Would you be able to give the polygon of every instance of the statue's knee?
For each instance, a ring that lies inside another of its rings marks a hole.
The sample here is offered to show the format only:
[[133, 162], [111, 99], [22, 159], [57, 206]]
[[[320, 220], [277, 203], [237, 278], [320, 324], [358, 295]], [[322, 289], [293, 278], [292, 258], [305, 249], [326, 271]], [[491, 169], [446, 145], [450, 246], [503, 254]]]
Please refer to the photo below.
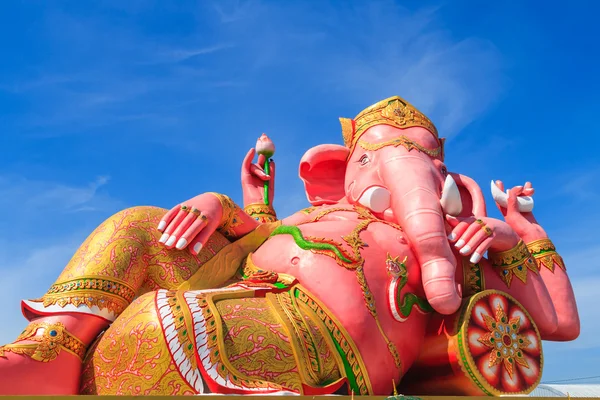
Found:
[[116, 218], [121, 219], [125, 218], [144, 219], [152, 218], [150, 219], [162, 218], [167, 211], [167, 210], [159, 207], [151, 206], [136, 206], [124, 209], [118, 212], [111, 217], [111, 219]]
[[157, 227], [160, 220], [166, 213], [168, 211], [159, 207], [147, 206], [137, 206], [125, 209], [124, 209], [114, 214], [103, 222], [102, 226], [108, 226], [110, 231], [111, 229], [120, 230], [141, 229], [145, 231], [155, 230]]

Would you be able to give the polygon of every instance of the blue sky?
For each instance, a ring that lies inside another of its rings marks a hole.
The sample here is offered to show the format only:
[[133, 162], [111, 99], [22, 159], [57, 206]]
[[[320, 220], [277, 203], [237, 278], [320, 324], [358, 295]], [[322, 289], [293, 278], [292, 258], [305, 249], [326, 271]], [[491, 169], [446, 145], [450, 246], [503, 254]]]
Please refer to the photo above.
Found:
[[597, 99], [599, 62], [592, 52], [600, 32], [594, 16], [600, 10], [590, 2], [571, 0], [568, 6], [543, 2], [517, 2], [420, 1], [420, 8], [405, 8], [394, 1], [186, 1], [51, 1], [3, 2], [0, 6], [0, 177], [0, 268], [4, 290], [0, 294], [0, 343], [12, 341], [25, 324], [19, 309], [19, 299], [41, 297], [90, 230], [116, 211], [133, 205], [171, 206], [204, 191], [226, 192], [240, 202], [239, 170], [243, 155], [265, 131], [276, 143], [278, 168], [276, 206], [281, 216], [307, 205], [297, 173], [298, 160], [309, 147], [322, 143], [342, 143], [337, 117], [352, 117], [369, 104], [392, 95], [401, 95], [429, 115], [447, 141], [446, 149], [448, 169], [471, 176], [484, 188], [492, 215], [497, 215], [487, 188], [491, 179], [501, 179], [511, 186], [531, 180], [536, 188], [536, 215], [563, 254], [576, 289], [582, 322], [582, 336], [573, 343], [546, 343], [544, 381], [600, 375], [600, 313], [594, 303], [600, 285], [599, 180]]

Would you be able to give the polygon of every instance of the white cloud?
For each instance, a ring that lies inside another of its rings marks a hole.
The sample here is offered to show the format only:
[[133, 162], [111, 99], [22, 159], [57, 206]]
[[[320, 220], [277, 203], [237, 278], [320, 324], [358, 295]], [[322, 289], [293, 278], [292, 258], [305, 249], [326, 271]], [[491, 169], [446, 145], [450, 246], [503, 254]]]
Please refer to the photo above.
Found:
[[[54, 282], [85, 236], [75, 236], [56, 240], [49, 235], [49, 237], [44, 238], [43, 245], [35, 244], [28, 245], [24, 242], [19, 242], [0, 240], [0, 248], [7, 249], [0, 253], [0, 270], [3, 286], [0, 292], [0, 318], [2, 322], [0, 330], [0, 344], [12, 342], [21, 330], [26, 326], [27, 322], [21, 313], [20, 304], [21, 299], [40, 298]], [[39, 238], [34, 241], [40, 243]]]
[[35, 180], [16, 175], [0, 175], [0, 215], [7, 213], [6, 217], [16, 216], [22, 213], [32, 217], [38, 214], [45, 218], [47, 213], [87, 211], [103, 211], [114, 208], [120, 202], [104, 193], [99, 193], [100, 189], [107, 184], [110, 178], [106, 176], [100, 176], [93, 181], [81, 186], [69, 185], [61, 183]]
[[[503, 60], [494, 45], [486, 40], [470, 37], [457, 38], [447, 31], [440, 29], [437, 10], [433, 8], [411, 11], [390, 0], [354, 4], [334, 5], [329, 2], [320, 2], [318, 7], [286, 2], [285, 7], [269, 3], [269, 7], [264, 6], [251, 17], [229, 27], [228, 34], [233, 35], [238, 42], [251, 50], [251, 58], [247, 53], [240, 56], [252, 70], [273, 68], [284, 69], [288, 79], [312, 77], [313, 81], [304, 82], [310, 87], [319, 87], [315, 96], [323, 94], [327, 99], [359, 111], [370, 103], [394, 95], [399, 95], [414, 104], [432, 118], [444, 136], [452, 136], [486, 111], [502, 94], [508, 83], [503, 71]], [[254, 33], [251, 39], [243, 36], [248, 32]]]
[[[12, 176], [2, 175], [0, 179], [0, 218], [8, 229], [3, 229], [0, 233], [0, 274], [3, 283], [0, 293], [0, 319], [2, 323], [0, 330], [0, 344], [14, 340], [17, 333], [27, 324], [20, 311], [20, 300], [41, 297], [56, 279], [71, 257], [93, 227], [94, 221], [111, 214], [124, 206], [121, 202], [100, 191], [109, 181], [109, 177], [102, 177], [81, 186], [27, 179], [21, 176]], [[91, 211], [101, 214], [99, 218]]]

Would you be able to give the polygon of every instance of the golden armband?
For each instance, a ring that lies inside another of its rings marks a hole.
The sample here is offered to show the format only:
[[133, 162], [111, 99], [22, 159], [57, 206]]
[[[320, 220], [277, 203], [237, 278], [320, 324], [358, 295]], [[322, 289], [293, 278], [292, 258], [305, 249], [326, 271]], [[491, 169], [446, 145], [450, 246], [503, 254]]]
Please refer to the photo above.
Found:
[[253, 218], [258, 221], [262, 223], [274, 222], [277, 221], [276, 213], [272, 206], [259, 203], [255, 203], [244, 207], [244, 211]]
[[210, 192], [220, 201], [222, 208], [222, 215], [219, 227], [217, 228], [223, 235], [229, 239], [236, 239], [235, 231], [232, 229], [242, 224], [238, 214], [242, 209], [236, 205], [230, 197], [218, 193]]
[[561, 256], [556, 252], [556, 248], [550, 239], [546, 238], [527, 243], [527, 247], [534, 259], [539, 269], [543, 266], [553, 272], [554, 272], [554, 264], [557, 264], [561, 269], [566, 270], [564, 262]]
[[[9, 352], [26, 355], [37, 361], [48, 362], [56, 359], [62, 350], [64, 350], [76, 356], [82, 360], [85, 355], [86, 347], [84, 343], [68, 332], [62, 323], [33, 322], [20, 334], [16, 341], [17, 342], [25, 340], [33, 341], [38, 343], [28, 344], [13, 343], [4, 346], [0, 346], [0, 357], [5, 357], [5, 353]], [[36, 336], [38, 329], [45, 329], [41, 336]]]
[[537, 274], [538, 270], [537, 265], [524, 242], [521, 239], [516, 246], [506, 251], [496, 253], [491, 251], [488, 252], [489, 259], [495, 270], [499, 273], [500, 277], [509, 288], [510, 286], [514, 275], [525, 284], [527, 280], [527, 270], [530, 270]]

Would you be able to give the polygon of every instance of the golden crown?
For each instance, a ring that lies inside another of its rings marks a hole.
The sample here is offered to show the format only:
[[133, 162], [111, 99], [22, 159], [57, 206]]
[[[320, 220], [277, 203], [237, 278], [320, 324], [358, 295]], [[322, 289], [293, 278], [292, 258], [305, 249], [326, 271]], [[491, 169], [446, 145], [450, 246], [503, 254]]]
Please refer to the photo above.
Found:
[[439, 143], [443, 159], [443, 139], [439, 140], [437, 129], [429, 119], [408, 102], [397, 96], [394, 96], [378, 102], [360, 112], [354, 119], [340, 118], [344, 143], [352, 152], [362, 134], [367, 131], [370, 127], [383, 124], [403, 129], [419, 126], [424, 128], [431, 132]]

